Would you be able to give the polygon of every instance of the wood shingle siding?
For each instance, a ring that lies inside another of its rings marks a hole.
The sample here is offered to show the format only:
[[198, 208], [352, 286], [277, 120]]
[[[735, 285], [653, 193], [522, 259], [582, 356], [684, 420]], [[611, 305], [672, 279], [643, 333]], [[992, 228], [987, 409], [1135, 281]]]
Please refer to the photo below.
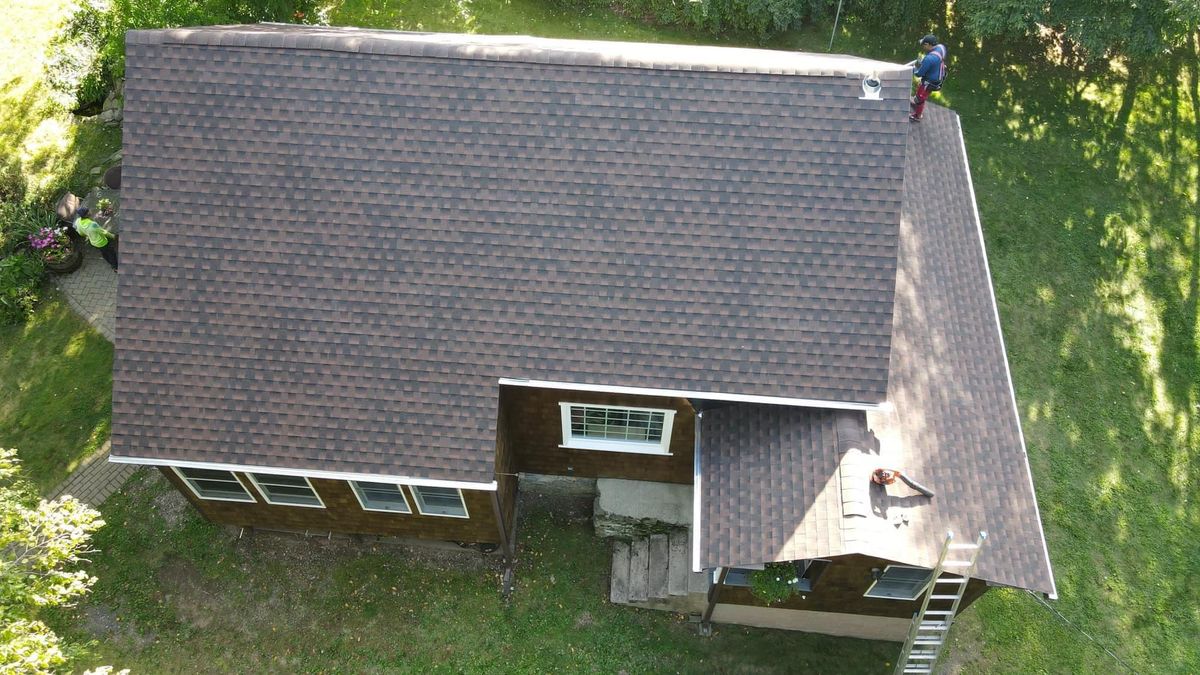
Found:
[[[461, 490], [470, 518], [453, 518], [412, 514], [389, 513], [363, 510], [348, 482], [313, 478], [309, 481], [324, 503], [324, 508], [309, 508], [268, 504], [244, 473], [236, 472], [240, 481], [257, 500], [253, 503], [204, 500], [196, 497], [170, 468], [160, 467], [162, 474], [183, 493], [204, 517], [221, 524], [269, 529], [412, 537], [441, 540], [490, 543], [500, 543], [500, 535], [494, 515], [490, 491]], [[407, 498], [413, 504], [413, 496], [409, 486], [403, 486]]]
[[[694, 436], [694, 412], [687, 399], [505, 386], [501, 388], [501, 404], [506, 413], [509, 437], [517, 471], [522, 472], [595, 478], [614, 478], [691, 484], [693, 477]], [[582, 450], [562, 448], [563, 438], [560, 402], [632, 407], [670, 409], [675, 411], [670, 443], [670, 455], [637, 454], [599, 450]]]

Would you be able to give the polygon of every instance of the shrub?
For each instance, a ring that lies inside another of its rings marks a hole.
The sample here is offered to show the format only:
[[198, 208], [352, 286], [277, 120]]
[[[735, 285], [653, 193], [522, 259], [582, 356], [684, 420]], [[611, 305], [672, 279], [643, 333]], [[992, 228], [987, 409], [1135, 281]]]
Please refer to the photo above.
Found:
[[789, 598], [796, 592], [797, 572], [794, 563], [769, 563], [761, 570], [757, 570], [751, 573], [749, 579], [753, 595], [767, 604], [772, 604], [783, 601]]
[[21, 251], [0, 260], [0, 325], [10, 325], [24, 322], [33, 311], [38, 301], [40, 288], [45, 275], [45, 270], [42, 261], [30, 251]]
[[102, 52], [111, 9], [105, 0], [82, 0], [71, 9], [72, 13], [48, 46], [45, 77], [53, 101], [61, 107], [70, 110], [77, 110], [101, 103], [111, 81], [111, 74]]
[[25, 180], [20, 162], [13, 154], [0, 155], [0, 209], [5, 203], [22, 201], [25, 194]]
[[6, 257], [27, 244], [29, 236], [44, 227], [55, 227], [57, 219], [54, 214], [42, 211], [33, 205], [15, 202], [0, 202], [0, 257]]
[[106, 93], [124, 73], [125, 34], [127, 30], [226, 24], [269, 22], [311, 23], [317, 21], [318, 0], [77, 0], [61, 30], [48, 47], [46, 76], [54, 101], [66, 109], [78, 110], [101, 104]]

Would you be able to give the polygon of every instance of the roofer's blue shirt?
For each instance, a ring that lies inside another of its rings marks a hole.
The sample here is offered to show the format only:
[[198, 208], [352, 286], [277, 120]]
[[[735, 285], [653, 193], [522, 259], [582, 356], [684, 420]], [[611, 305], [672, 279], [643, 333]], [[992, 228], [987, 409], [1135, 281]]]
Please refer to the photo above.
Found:
[[942, 76], [942, 56], [936, 46], [935, 49], [925, 54], [915, 73], [915, 76], [924, 80], [935, 83], [941, 82]]

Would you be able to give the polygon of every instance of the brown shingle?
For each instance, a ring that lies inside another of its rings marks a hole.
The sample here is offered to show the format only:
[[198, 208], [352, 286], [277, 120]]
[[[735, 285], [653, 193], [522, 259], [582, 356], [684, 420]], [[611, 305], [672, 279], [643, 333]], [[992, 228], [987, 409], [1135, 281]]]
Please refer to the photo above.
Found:
[[[719, 408], [704, 413], [701, 428], [701, 468], [703, 477], [702, 566], [733, 565], [858, 553], [932, 568], [947, 530], [966, 541], [985, 529], [990, 536], [978, 563], [977, 576], [996, 583], [1051, 593], [1056, 592], [1015, 405], [956, 114], [932, 105], [920, 126], [913, 126], [908, 145], [887, 409], [863, 414], [756, 406]], [[903, 470], [936, 493], [931, 501], [898, 482], [885, 490], [870, 483], [870, 472], [879, 467]], [[837, 434], [831, 434], [822, 421], [834, 418]], [[758, 468], [769, 463], [779, 471], [763, 475]]]
[[133, 32], [128, 40], [119, 349], [114, 372], [114, 455], [471, 480], [491, 480], [497, 382], [502, 377], [876, 403], [885, 395], [905, 136], [903, 96], [863, 102], [856, 73], [882, 69], [886, 89], [908, 88], [904, 68], [860, 59], [745, 50], [258, 26]]

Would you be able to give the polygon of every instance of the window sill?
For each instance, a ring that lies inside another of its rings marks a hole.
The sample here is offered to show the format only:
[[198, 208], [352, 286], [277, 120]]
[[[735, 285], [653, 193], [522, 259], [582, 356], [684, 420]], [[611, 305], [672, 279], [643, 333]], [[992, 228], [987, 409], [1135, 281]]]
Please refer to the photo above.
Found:
[[672, 456], [673, 453], [663, 451], [657, 447], [643, 447], [619, 445], [617, 444], [610, 445], [598, 443], [592, 444], [575, 443], [573, 444], [560, 444], [559, 447], [563, 449], [611, 452], [617, 453], [638, 454], [660, 456]]

